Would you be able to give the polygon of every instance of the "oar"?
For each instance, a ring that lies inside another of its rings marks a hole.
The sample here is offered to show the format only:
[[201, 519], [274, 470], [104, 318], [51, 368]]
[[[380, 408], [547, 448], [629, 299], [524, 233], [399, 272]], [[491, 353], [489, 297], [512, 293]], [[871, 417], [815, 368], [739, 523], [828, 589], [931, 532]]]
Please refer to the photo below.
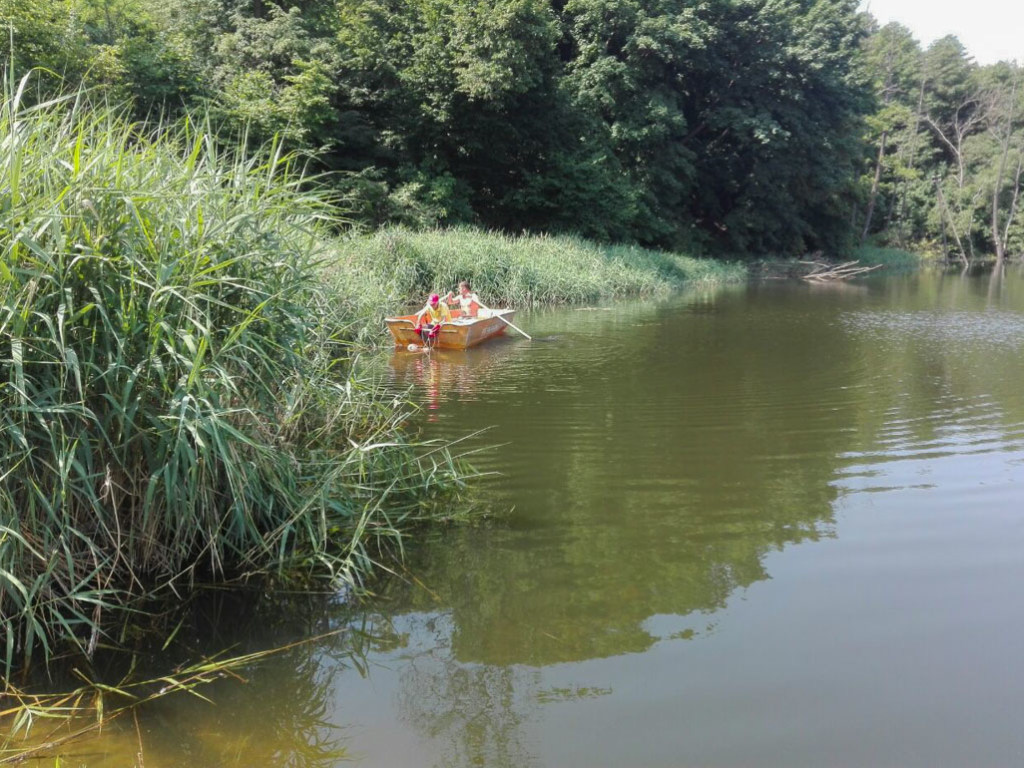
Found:
[[495, 311], [486, 306], [481, 303], [480, 307], [492, 313], [492, 316], [496, 316], [508, 325], [530, 340], [532, 340], [531, 336], [508, 320], [501, 315], [496, 313]]

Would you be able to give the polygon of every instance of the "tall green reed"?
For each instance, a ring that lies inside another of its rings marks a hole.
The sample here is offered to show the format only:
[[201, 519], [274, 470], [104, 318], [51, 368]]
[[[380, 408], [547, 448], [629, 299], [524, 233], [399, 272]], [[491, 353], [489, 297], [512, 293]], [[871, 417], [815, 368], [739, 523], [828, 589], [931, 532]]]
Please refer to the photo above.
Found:
[[912, 269], [922, 266], [922, 255], [904, 249], [869, 245], [864, 245], [854, 249], [849, 258], [855, 259], [863, 265], [883, 264], [890, 269]]
[[273, 145], [256, 154], [221, 145], [200, 121], [142, 129], [111, 105], [93, 104], [81, 93], [29, 105], [23, 97], [31, 78], [5, 82], [0, 109], [0, 637], [0, 656], [6, 676], [41, 652], [46, 660], [69, 644], [89, 654], [140, 595], [181, 592], [198, 576], [228, 579], [259, 574], [320, 575], [358, 586], [373, 566], [401, 552], [403, 527], [443, 509], [461, 481], [452, 459], [443, 449], [425, 455], [401, 439], [402, 408], [353, 377], [338, 342], [342, 313], [322, 288], [321, 270], [331, 207], [309, 184], [298, 161]]
[[741, 265], [630, 246], [605, 246], [575, 237], [543, 235], [509, 235], [466, 228], [445, 229], [416, 232], [400, 228], [391, 228], [339, 241], [334, 254], [326, 263], [327, 276], [338, 296], [339, 305], [350, 316], [371, 317], [393, 311], [436, 290], [445, 291], [468, 279], [483, 299], [499, 304], [527, 305], [589, 302], [605, 298], [650, 295], [673, 290], [684, 284], [745, 280], [747, 270]]

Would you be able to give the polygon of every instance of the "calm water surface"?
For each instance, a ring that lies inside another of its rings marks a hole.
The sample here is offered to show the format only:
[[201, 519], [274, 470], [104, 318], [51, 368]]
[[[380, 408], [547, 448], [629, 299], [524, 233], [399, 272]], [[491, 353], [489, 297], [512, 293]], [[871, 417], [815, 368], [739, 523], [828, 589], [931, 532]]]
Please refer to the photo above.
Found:
[[[443, 530], [412, 553], [410, 571], [348, 635], [279, 657], [251, 670], [247, 686], [230, 681], [212, 691], [216, 707], [185, 697], [147, 711], [140, 724], [146, 765], [339, 765], [338, 750], [365, 768], [412, 766], [576, 767], [1021, 765], [1024, 757], [1024, 276], [1010, 272], [1002, 279], [933, 273], [819, 288], [776, 282], [685, 294], [669, 300], [537, 313], [521, 319], [535, 342], [511, 337], [467, 353], [397, 354], [380, 362], [387, 385], [424, 405], [419, 423], [426, 437], [453, 439], [487, 428], [464, 444], [477, 467], [493, 474], [478, 483], [491, 506], [512, 512], [495, 524]], [[77, 748], [62, 764], [123, 765], [138, 752], [138, 733], [128, 727]], [[348, 622], [340, 611], [304, 632]]]

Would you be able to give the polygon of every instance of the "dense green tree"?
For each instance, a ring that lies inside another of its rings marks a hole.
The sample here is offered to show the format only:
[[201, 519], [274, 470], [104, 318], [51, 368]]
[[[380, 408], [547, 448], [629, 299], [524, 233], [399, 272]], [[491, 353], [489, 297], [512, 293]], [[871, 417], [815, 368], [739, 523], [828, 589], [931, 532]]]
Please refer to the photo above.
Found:
[[213, 114], [238, 128], [248, 127], [256, 140], [263, 141], [277, 133], [294, 146], [328, 152], [337, 140], [336, 105], [338, 60], [329, 36], [316, 24], [316, 12], [305, 12], [295, 5], [286, 11], [275, 5], [261, 8], [260, 16], [235, 13], [230, 26], [215, 37], [208, 67], [212, 89], [210, 97]]
[[75, 17], [76, 0], [0, 0], [0, 54], [3, 62], [11, 62], [19, 72], [35, 67], [43, 68], [75, 80], [82, 76], [88, 55], [88, 40], [79, 19]]
[[699, 213], [711, 220], [733, 249], [759, 251], [780, 249], [795, 253], [807, 248], [841, 249], [847, 232], [852, 177], [862, 154], [860, 115], [868, 107], [866, 90], [855, 65], [863, 30], [852, 3], [845, 0], [820, 0], [816, 2], [724, 2], [709, 5], [719, 12], [710, 23], [717, 30], [735, 30], [707, 47], [708, 60], [696, 79], [702, 88], [693, 123], [701, 129], [696, 147], [701, 178], [723, 182], [701, 187], [706, 190]]
[[695, 184], [694, 155], [686, 145], [687, 120], [685, 116], [686, 84], [684, 80], [686, 61], [692, 51], [702, 46], [708, 32], [688, 14], [681, 14], [681, 2], [641, 2], [637, 0], [570, 0], [561, 11], [567, 38], [563, 51], [566, 61], [566, 84], [578, 109], [598, 119], [603, 137], [623, 166], [637, 195], [637, 214], [634, 226], [639, 239], [654, 243], [683, 240], [692, 220], [687, 208], [688, 196]]
[[922, 50], [905, 29], [892, 24], [874, 31], [865, 45], [865, 65], [872, 78], [878, 106], [868, 120], [867, 142], [875, 147], [875, 157], [863, 174], [864, 204], [862, 234], [899, 244], [936, 243], [941, 253], [965, 262], [992, 253], [998, 261], [1022, 250], [1022, 231], [1018, 220], [1024, 129], [1020, 66], [1007, 63], [978, 67], [955, 37], [944, 37]]
[[880, 196], [891, 217], [899, 198], [900, 184], [914, 177], [915, 150], [917, 134], [920, 129], [920, 108], [915, 111], [910, 107], [914, 94], [918, 92], [921, 79], [921, 50], [908, 29], [896, 23], [891, 23], [874, 32], [866, 42], [864, 59], [880, 104], [878, 111], [867, 119], [867, 140], [870, 147], [877, 148], [874, 165], [864, 182], [869, 188], [861, 241], [866, 239], [871, 230]]
[[1014, 196], [1019, 126], [1007, 89], [1014, 77], [981, 74], [955, 38], [941, 39], [924, 51], [898, 24], [879, 28], [848, 0], [381, 0], [0, 0], [0, 18], [15, 46], [3, 53], [18, 69], [41, 65], [75, 83], [105, 88], [116, 99], [130, 99], [140, 119], [166, 119], [187, 111], [205, 111], [223, 131], [262, 141], [278, 135], [289, 147], [307, 149], [358, 219], [373, 226], [396, 220], [411, 225], [468, 222], [507, 230], [570, 231], [601, 239], [724, 252], [840, 250], [866, 236], [907, 243], [944, 239], [951, 253], [995, 250], [1017, 238]]
[[385, 169], [384, 177], [393, 186], [392, 204], [448, 221], [469, 220], [509, 229], [573, 229], [602, 238], [626, 238], [633, 209], [630, 190], [616, 160], [587, 116], [572, 109], [560, 84], [561, 66], [555, 54], [560, 37], [558, 21], [547, 2], [532, 0], [478, 2], [466, 0], [431, 0], [417, 3], [344, 1], [339, 3], [344, 77], [357, 95], [352, 102], [377, 137], [377, 147], [363, 155]]
[[838, 244], [846, 230], [846, 206], [838, 204], [849, 190], [858, 152], [858, 116], [866, 105], [864, 88], [853, 71], [862, 27], [851, 2], [764, 2], [760, 0], [720, 0], [695, 5], [677, 0], [571, 0], [563, 10], [572, 45], [567, 70], [579, 104], [605, 119], [614, 148], [642, 195], [637, 236], [665, 246], [704, 241], [734, 251], [774, 249], [791, 250]]

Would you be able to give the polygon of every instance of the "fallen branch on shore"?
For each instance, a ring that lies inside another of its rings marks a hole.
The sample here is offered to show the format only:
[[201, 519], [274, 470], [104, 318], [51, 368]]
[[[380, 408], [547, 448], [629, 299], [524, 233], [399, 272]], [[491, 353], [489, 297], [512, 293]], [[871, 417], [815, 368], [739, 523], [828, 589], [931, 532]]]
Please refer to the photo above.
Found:
[[800, 261], [799, 263], [812, 267], [811, 271], [800, 276], [805, 280], [815, 282], [820, 282], [849, 279], [881, 268], [884, 264], [879, 264], [868, 266], [861, 265], [858, 260], [845, 262], [839, 265], [822, 261], [816, 260], [814, 261]]

